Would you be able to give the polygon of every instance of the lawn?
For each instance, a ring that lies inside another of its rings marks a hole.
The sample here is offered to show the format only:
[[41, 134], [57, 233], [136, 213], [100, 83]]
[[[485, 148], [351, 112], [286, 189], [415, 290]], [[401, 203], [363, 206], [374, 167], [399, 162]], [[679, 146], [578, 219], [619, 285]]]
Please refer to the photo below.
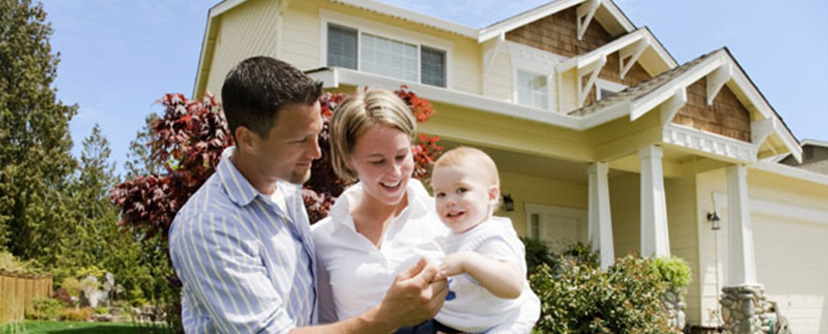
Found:
[[131, 323], [103, 323], [81, 322], [43, 321], [30, 321], [26, 321], [7, 325], [0, 330], [0, 334], [79, 334], [83, 333], [96, 334], [123, 334], [146, 333], [149, 328], [137, 326]]

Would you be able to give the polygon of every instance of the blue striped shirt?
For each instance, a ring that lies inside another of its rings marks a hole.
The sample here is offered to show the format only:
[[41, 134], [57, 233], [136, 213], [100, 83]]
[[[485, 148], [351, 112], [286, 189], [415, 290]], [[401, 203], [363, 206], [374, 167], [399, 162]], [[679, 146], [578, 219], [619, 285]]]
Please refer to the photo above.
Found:
[[284, 196], [287, 206], [285, 211], [268, 196], [257, 191], [229, 160], [234, 148], [225, 149], [216, 171], [188, 201], [176, 216], [169, 234], [170, 253], [175, 270], [182, 283], [182, 321], [186, 333], [286, 333], [293, 328], [316, 324], [316, 271], [314, 247], [310, 234], [308, 218], [302, 201], [301, 187], [282, 182], [277, 186]]

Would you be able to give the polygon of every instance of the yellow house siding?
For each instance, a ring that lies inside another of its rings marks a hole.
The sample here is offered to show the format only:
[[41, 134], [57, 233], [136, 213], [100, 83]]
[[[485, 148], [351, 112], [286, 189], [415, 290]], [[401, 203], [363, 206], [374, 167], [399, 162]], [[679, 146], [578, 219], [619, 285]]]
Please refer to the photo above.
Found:
[[281, 57], [286, 61], [299, 68], [304, 70], [318, 68], [322, 66], [320, 59], [320, 49], [322, 44], [321, 23], [318, 8], [327, 2], [321, 1], [291, 1], [290, 6], [284, 15], [283, 32], [282, 36]]
[[[748, 184], [757, 281], [765, 286], [767, 299], [779, 302], [780, 310], [791, 322], [791, 328], [797, 333], [825, 333], [828, 329], [828, 283], [828, 244], [824, 243], [828, 235], [828, 187], [814, 183], [754, 169], [748, 169]], [[717, 307], [715, 235], [720, 239], [721, 284], [726, 287], [728, 280], [728, 232], [727, 181], [724, 169], [698, 174], [697, 179], [698, 218], [700, 222], [699, 233], [699, 260], [701, 306], [703, 323], [712, 323], [707, 314]], [[713, 211], [712, 193], [717, 199], [717, 206], [723, 229], [714, 234], [703, 218], [704, 213]], [[798, 215], [800, 211], [810, 212], [811, 218], [804, 219]], [[768, 210], [767, 206], [776, 206], [774, 210]]]
[[635, 154], [639, 148], [662, 142], [663, 131], [659, 121], [660, 114], [656, 112], [650, 112], [635, 121], [631, 122], [628, 117], [623, 117], [590, 129], [587, 133], [595, 150], [595, 154], [596, 160], [610, 160], [631, 154]]
[[610, 177], [609, 184], [614, 243], [614, 249], [616, 257], [622, 257], [631, 253], [638, 254], [640, 247], [640, 178], [638, 174], [630, 173], [621, 173], [621, 174]]
[[475, 144], [496, 148], [549, 157], [559, 158], [571, 161], [592, 161], [591, 151], [582, 132], [574, 131], [543, 124], [449, 105], [436, 102], [431, 102], [436, 111], [434, 116], [421, 126], [420, 130], [426, 133], [439, 135], [457, 142]]
[[515, 210], [511, 212], [499, 211], [497, 215], [511, 218], [517, 232], [524, 237], [527, 233], [527, 219], [524, 207], [526, 203], [586, 209], [588, 208], [588, 187], [583, 184], [552, 179], [532, 177], [518, 174], [506, 173], [501, 173], [501, 192], [510, 194], [514, 201]]
[[276, 50], [276, 18], [278, 11], [278, 2], [271, 0], [251, 0], [222, 14], [216, 21], [219, 25], [217, 32], [217, 38], [207, 83], [207, 90], [220, 97], [221, 86], [227, 73], [236, 65], [246, 58], [259, 55], [275, 56]]
[[500, 100], [506, 102], [512, 102], [514, 94], [513, 81], [512, 75], [513, 69], [511, 63], [511, 56], [507, 53], [499, 53], [495, 58], [491, 68], [484, 78], [483, 89], [483, 95], [490, 98]]
[[[698, 233], [696, 219], [696, 200], [695, 177], [684, 177], [680, 178], [665, 179], [665, 191], [667, 208], [670, 249], [672, 255], [684, 259], [691, 268], [694, 283], [697, 279], [698, 273], [696, 269], [699, 263], [698, 244]], [[691, 323], [699, 323], [701, 319], [699, 287], [692, 283], [688, 289], [686, 299], [687, 307], [686, 311], [687, 321]]]
[[346, 16], [356, 23], [343, 25], [357, 29], [370, 25], [379, 29], [374, 33], [386, 38], [395, 39], [402, 37], [419, 41], [426, 46], [435, 47], [442, 50], [442, 46], [428, 43], [436, 39], [447, 41], [451, 44], [450, 55], [449, 83], [451, 89], [477, 94], [482, 94], [481, 74], [482, 76], [481, 49], [476, 40], [395, 18], [347, 5], [317, 0], [307, 0], [299, 2], [293, 1], [285, 14], [283, 41], [281, 52], [283, 58], [290, 63], [302, 69], [310, 69], [326, 66], [322, 53], [326, 48], [323, 31], [324, 11], [332, 12], [336, 15]]

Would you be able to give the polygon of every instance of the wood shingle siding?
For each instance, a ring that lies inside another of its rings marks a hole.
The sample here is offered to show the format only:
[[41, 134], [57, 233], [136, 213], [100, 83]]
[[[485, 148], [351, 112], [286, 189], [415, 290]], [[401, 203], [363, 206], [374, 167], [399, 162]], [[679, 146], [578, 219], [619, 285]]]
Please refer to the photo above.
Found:
[[577, 37], [577, 29], [576, 16], [577, 6], [575, 6], [531, 23], [506, 33], [507, 40], [522, 44], [568, 57], [580, 55], [598, 48], [614, 39], [598, 22], [594, 21], [589, 25], [583, 39], [579, 41]]
[[728, 87], [724, 86], [715, 98], [712, 106], [708, 106], [706, 100], [706, 78], [702, 78], [687, 88], [688, 102], [673, 119], [673, 123], [689, 126], [698, 129], [718, 134], [750, 143], [750, 118], [749, 113]]

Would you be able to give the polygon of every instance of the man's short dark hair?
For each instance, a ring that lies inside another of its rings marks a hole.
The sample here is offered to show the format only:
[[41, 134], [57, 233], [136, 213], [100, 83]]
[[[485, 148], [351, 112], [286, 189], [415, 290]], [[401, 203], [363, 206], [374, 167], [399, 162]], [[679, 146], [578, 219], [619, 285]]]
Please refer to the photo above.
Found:
[[279, 111], [285, 106], [291, 104], [303, 104], [310, 105], [317, 101], [322, 93], [322, 83], [314, 81], [296, 68], [285, 62], [270, 57], [258, 56], [244, 60], [229, 72], [222, 87], [222, 102], [229, 129], [235, 138], [235, 131], [239, 126], [243, 126], [251, 130], [263, 138], [267, 138], [269, 130], [273, 127]]

